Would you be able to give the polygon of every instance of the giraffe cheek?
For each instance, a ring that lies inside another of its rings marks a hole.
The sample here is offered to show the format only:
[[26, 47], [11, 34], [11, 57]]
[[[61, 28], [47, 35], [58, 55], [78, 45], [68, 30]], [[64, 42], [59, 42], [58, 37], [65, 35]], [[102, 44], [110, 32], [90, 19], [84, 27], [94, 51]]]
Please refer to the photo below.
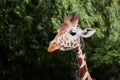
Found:
[[50, 45], [48, 48], [48, 52], [53, 52], [60, 49], [60, 46], [58, 45]]

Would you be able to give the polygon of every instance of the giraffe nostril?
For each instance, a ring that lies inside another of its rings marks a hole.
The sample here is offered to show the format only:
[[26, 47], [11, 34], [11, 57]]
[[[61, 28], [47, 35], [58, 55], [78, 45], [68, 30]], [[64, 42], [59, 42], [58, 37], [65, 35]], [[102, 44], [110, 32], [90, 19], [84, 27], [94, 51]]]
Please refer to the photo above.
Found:
[[54, 42], [51, 44], [56, 45], [56, 43]]

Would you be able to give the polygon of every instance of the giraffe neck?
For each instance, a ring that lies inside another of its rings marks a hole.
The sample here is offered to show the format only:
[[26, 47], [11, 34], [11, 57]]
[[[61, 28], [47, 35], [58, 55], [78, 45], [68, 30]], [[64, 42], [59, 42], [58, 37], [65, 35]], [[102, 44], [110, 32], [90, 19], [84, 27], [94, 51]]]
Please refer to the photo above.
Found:
[[83, 49], [79, 48], [78, 49], [76, 53], [78, 54], [76, 54], [78, 66], [77, 73], [77, 80], [92, 80], [92, 79], [88, 71], [87, 65], [86, 62], [86, 57]]

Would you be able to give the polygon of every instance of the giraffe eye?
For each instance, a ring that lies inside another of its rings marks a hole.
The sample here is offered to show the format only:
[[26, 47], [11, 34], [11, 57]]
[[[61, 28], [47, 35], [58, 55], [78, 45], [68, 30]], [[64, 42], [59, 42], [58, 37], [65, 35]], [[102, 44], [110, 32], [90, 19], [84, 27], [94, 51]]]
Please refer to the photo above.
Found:
[[73, 36], [76, 35], [76, 32], [71, 32], [69, 33]]

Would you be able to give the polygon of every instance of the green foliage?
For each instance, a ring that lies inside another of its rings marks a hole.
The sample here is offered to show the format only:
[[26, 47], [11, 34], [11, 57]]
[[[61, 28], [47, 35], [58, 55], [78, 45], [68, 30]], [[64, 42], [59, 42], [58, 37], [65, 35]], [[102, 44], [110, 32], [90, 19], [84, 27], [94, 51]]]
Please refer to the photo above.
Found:
[[70, 13], [75, 14], [80, 14], [80, 19], [81, 17], [79, 24], [78, 24], [82, 29], [86, 27], [94, 27], [96, 30], [96, 34], [90, 38], [89, 39], [85, 39], [86, 45], [85, 49], [87, 57], [87, 61], [90, 72], [92, 76], [98, 80], [118, 80], [120, 76], [120, 68], [119, 70], [120, 64], [120, 48], [119, 50], [120, 44], [120, 8], [120, 1], [118, 0], [63, 0], [0, 0], [0, 80], [47, 80], [51, 79], [52, 80], [74, 80], [74, 76], [75, 64], [74, 66], [75, 58], [75, 54], [72, 54], [72, 52], [58, 52], [51, 54], [48, 53], [47, 50], [48, 45], [55, 35], [56, 31], [59, 27], [63, 21], [66, 15]]

